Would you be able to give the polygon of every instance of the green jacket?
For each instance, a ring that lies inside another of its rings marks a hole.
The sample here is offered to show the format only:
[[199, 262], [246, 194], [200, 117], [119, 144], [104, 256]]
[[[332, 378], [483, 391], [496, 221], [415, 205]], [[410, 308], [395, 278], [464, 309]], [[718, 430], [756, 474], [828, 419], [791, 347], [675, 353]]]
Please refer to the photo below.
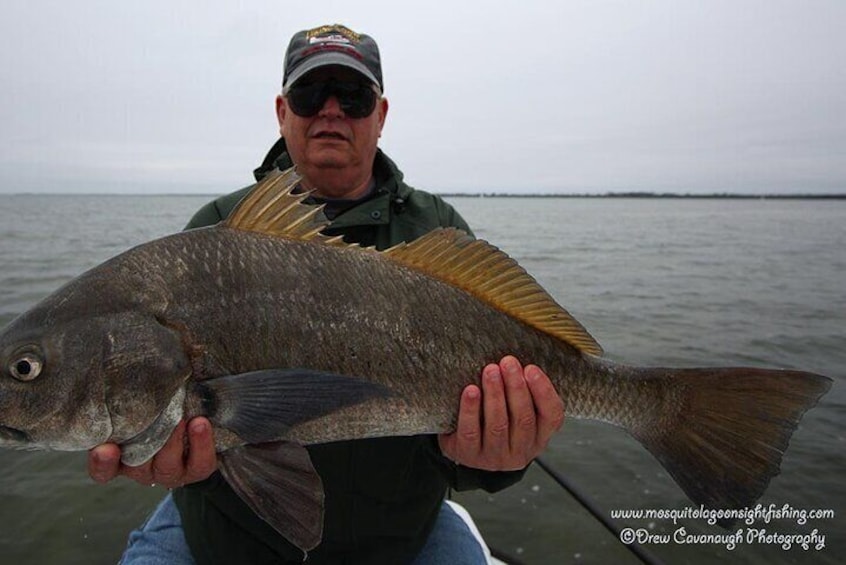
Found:
[[[372, 439], [308, 446], [311, 458], [326, 490], [323, 542], [308, 555], [308, 564], [349, 563], [399, 564], [411, 561], [424, 543], [434, 523], [448, 487], [458, 489], [483, 488], [493, 493], [520, 480], [524, 472], [487, 472], [457, 466], [441, 455], [434, 435]], [[302, 553], [251, 512], [217, 472], [207, 480], [172, 492], [182, 518], [186, 538], [198, 564], [228, 564], [301, 563]], [[467, 224], [453, 208], [439, 197], [408, 187], [396, 165], [379, 150], [373, 163], [377, 189], [369, 199], [340, 214], [324, 232], [330, 235], [342, 234], [345, 240], [384, 249], [402, 241], [410, 241], [435, 228], [453, 226], [469, 231]], [[189, 228], [213, 224], [228, 216], [238, 201], [253, 187], [248, 187], [204, 205], [188, 224]], [[283, 169], [292, 166], [282, 139], [271, 150], [262, 166], [254, 172], [258, 180], [275, 167]]]

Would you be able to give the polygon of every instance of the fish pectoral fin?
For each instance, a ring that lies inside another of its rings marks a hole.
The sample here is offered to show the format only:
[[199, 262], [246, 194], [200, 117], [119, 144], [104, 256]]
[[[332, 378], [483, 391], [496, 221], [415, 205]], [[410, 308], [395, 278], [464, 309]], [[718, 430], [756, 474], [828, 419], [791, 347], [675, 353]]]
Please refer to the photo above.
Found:
[[300, 445], [287, 442], [276, 442], [254, 445], [245, 445], [228, 450], [220, 455], [219, 462], [221, 473], [233, 489], [255, 513], [290, 542], [306, 553], [320, 543], [322, 536], [324, 500], [324, 493], [321, 480], [312, 465], [308, 452]]
[[165, 444], [183, 416], [183, 406], [185, 395], [185, 389], [180, 387], [164, 409], [153, 422], [153, 423], [140, 433], [126, 441], [121, 443], [121, 462], [129, 466], [138, 466], [150, 460]]
[[280, 440], [291, 427], [353, 405], [375, 398], [383, 398], [394, 394], [389, 388], [360, 378], [300, 368], [290, 369], [272, 369], [227, 376], [195, 382], [191, 393], [198, 395], [205, 410], [205, 415], [216, 425], [231, 430], [248, 443], [261, 443]]

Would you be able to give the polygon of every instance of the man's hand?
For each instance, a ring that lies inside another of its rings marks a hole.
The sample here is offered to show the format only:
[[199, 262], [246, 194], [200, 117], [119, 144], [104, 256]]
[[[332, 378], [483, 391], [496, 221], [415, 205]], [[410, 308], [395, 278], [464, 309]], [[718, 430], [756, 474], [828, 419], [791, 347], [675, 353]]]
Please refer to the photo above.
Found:
[[463, 466], [492, 471], [506, 471], [523, 469], [544, 450], [550, 438], [564, 423], [564, 405], [546, 374], [537, 366], [529, 365], [524, 369], [514, 356], [506, 356], [499, 363], [486, 366], [482, 374], [482, 388], [469, 384], [462, 393], [456, 431], [450, 434], [441, 434], [438, 439], [441, 450], [446, 457]]
[[191, 420], [188, 426], [186, 439], [186, 425], [184, 421], [179, 423], [166, 443], [153, 459], [137, 467], [131, 467], [120, 463], [120, 447], [115, 444], [103, 444], [94, 448], [89, 452], [88, 463], [88, 471], [91, 478], [100, 483], [106, 483], [119, 475], [123, 475], [143, 485], [161, 485], [167, 488], [174, 488], [205, 479], [215, 471], [217, 463], [211, 426], [208, 420], [200, 416]]

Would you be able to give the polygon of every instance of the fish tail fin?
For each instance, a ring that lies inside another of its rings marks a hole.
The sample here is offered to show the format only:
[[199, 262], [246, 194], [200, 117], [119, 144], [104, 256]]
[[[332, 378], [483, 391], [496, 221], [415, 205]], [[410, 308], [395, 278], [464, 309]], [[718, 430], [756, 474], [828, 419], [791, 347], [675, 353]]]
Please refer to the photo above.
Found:
[[[832, 385], [829, 378], [811, 373], [749, 368], [703, 368], [699, 369], [644, 369], [643, 377], [657, 382], [652, 392], [652, 415], [631, 431], [658, 460], [693, 501], [713, 509], [741, 509], [749, 506], [762, 495], [771, 479], [778, 474], [782, 456], [800, 419]], [[723, 525], [731, 525], [728, 519]]]

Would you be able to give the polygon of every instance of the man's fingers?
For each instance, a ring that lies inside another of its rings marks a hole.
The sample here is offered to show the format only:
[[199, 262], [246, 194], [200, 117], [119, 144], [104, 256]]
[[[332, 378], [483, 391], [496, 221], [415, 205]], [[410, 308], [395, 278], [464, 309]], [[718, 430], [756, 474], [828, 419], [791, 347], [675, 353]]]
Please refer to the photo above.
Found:
[[151, 460], [141, 465], [135, 466], [121, 465], [121, 469], [120, 473], [126, 477], [140, 484], [147, 486], [154, 486], [156, 483], [153, 472], [153, 464]]
[[185, 471], [184, 459], [185, 445], [185, 421], [180, 421], [163, 447], [157, 452], [152, 461], [152, 482], [171, 488], [178, 486], [183, 482], [183, 475]]
[[482, 447], [488, 459], [495, 461], [507, 456], [510, 445], [508, 408], [506, 404], [505, 389], [502, 371], [499, 365], [488, 365], [483, 372], [482, 381], [483, 424]]
[[111, 443], [100, 445], [89, 451], [88, 460], [88, 472], [90, 477], [98, 483], [105, 483], [113, 479], [118, 475], [120, 468], [120, 448], [116, 444]]
[[514, 356], [505, 356], [500, 363], [505, 389], [505, 395], [510, 427], [509, 433], [510, 449], [512, 453], [530, 453], [536, 441], [537, 429], [537, 420], [532, 396], [525, 380], [522, 366]]
[[525, 371], [526, 382], [531, 393], [536, 411], [538, 421], [537, 426], [538, 440], [538, 446], [543, 449], [553, 434], [561, 428], [564, 420], [564, 404], [547, 375], [538, 367], [534, 365], [528, 365]]
[[465, 458], [474, 458], [481, 448], [481, 427], [480, 423], [481, 415], [481, 391], [474, 385], [469, 385], [463, 390], [462, 394], [455, 437], [456, 457], [458, 463]]
[[217, 461], [211, 424], [206, 418], [198, 417], [191, 420], [188, 426], [188, 435], [189, 445], [188, 456], [183, 480], [185, 484], [204, 480], [214, 472], [217, 466]]

